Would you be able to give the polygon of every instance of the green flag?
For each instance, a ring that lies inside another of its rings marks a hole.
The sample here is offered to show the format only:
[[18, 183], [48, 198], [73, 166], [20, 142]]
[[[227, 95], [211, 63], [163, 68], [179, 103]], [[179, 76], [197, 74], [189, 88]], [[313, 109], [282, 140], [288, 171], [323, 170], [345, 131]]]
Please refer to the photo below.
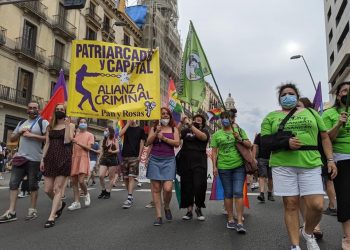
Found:
[[191, 21], [182, 60], [181, 79], [181, 83], [179, 87], [178, 96], [179, 99], [190, 104], [194, 112], [198, 111], [206, 95], [205, 90], [205, 84], [204, 77], [211, 74], [207, 59], [204, 52], [194, 28], [194, 27]]

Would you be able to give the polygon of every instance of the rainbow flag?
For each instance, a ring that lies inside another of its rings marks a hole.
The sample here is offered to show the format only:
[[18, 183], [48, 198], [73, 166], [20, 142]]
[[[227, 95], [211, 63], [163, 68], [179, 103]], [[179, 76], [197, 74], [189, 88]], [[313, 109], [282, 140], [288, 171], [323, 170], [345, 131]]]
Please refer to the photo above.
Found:
[[169, 107], [170, 111], [178, 113], [181, 113], [182, 111], [182, 107], [180, 102], [177, 97], [177, 94], [175, 84], [172, 78], [169, 79], [168, 95], [168, 99]]
[[213, 122], [211, 121], [215, 121], [219, 119], [220, 119], [220, 115], [222, 111], [220, 108], [215, 108], [207, 112], [208, 120], [208, 121]]
[[[212, 186], [211, 192], [209, 200], [224, 200], [224, 192], [223, 188], [222, 183], [219, 176], [215, 176], [213, 181]], [[248, 191], [247, 185], [247, 181], [245, 180], [243, 188], [243, 202], [245, 207], [250, 208], [249, 200], [248, 198], [248, 194], [247, 189]]]

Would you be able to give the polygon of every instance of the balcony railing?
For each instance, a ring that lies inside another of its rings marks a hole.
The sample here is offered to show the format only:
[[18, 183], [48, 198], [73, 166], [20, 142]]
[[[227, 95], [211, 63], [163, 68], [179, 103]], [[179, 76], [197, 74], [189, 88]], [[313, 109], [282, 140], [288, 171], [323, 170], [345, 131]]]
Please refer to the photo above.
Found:
[[103, 38], [107, 41], [114, 41], [115, 39], [115, 30], [114, 30], [109, 26], [110, 25], [104, 24], [102, 28], [102, 32]]
[[74, 25], [67, 21], [68, 20], [64, 17], [59, 15], [54, 15], [53, 17], [54, 19], [52, 24], [54, 32], [59, 34], [68, 40], [73, 40], [76, 38], [75, 31], [76, 33], [76, 28]]
[[65, 75], [69, 75], [70, 63], [59, 57], [55, 55], [53, 55], [49, 57], [49, 71], [56, 75], [56, 73], [57, 75], [62, 68], [63, 70]]
[[39, 1], [28, 1], [30, 2], [26, 2], [18, 3], [18, 6], [24, 10], [25, 12], [29, 12], [33, 14], [37, 17], [45, 20], [47, 19], [47, 15], [48, 7], [43, 4]]
[[17, 104], [23, 105], [27, 105], [29, 102], [34, 100], [41, 104], [42, 101], [44, 99], [37, 96], [31, 95], [26, 91], [23, 91], [19, 90], [3, 85], [0, 84], [0, 100], [2, 100]]
[[87, 22], [88, 22], [92, 24], [97, 28], [100, 29], [101, 27], [102, 18], [98, 16], [94, 10], [90, 8], [87, 8], [86, 11], [85, 15]]
[[38, 63], [44, 63], [45, 61], [45, 50], [36, 45], [35, 46], [33, 42], [26, 39], [24, 39], [21, 37], [17, 38], [16, 39], [16, 44], [15, 48], [16, 54], [20, 57], [25, 57], [28, 59], [30, 59]]
[[6, 43], [6, 34], [7, 30], [4, 28], [0, 26], [0, 45], [5, 45]]

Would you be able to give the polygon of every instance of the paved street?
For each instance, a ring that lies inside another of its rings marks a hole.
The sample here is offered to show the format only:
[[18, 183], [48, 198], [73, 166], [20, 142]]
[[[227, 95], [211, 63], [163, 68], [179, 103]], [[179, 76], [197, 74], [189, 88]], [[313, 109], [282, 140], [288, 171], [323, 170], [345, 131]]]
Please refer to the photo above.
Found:
[[[247, 235], [239, 235], [234, 231], [225, 228], [225, 217], [222, 213], [222, 202], [212, 201], [207, 201], [207, 208], [202, 211], [208, 219], [204, 222], [195, 220], [183, 222], [181, 218], [185, 212], [178, 209], [175, 195], [173, 196], [172, 209], [174, 218], [173, 222], [167, 222], [160, 227], [156, 227], [152, 225], [154, 218], [154, 210], [144, 208], [151, 198], [148, 184], [144, 184], [135, 193], [135, 206], [128, 210], [123, 210], [121, 206], [126, 197], [126, 193], [121, 186], [116, 189], [109, 200], [98, 200], [99, 188], [90, 189], [92, 200], [91, 207], [72, 212], [65, 210], [62, 216], [57, 222], [55, 227], [50, 229], [44, 229], [43, 225], [47, 219], [51, 203], [41, 189], [38, 203], [39, 216], [36, 220], [28, 222], [23, 221], [29, 204], [29, 198], [19, 199], [17, 213], [18, 221], [6, 224], [0, 224], [0, 249], [52, 249], [186, 249], [282, 249], [289, 249], [289, 243], [282, 215], [282, 204], [281, 199], [277, 198], [276, 202], [268, 202], [264, 204], [257, 204], [256, 193], [250, 194], [251, 209], [247, 209], [245, 213], [247, 231]], [[340, 249], [341, 235], [340, 225], [336, 222], [336, 217], [324, 216], [322, 222], [322, 227], [324, 231], [324, 239], [320, 243], [321, 249], [329, 250]], [[4, 186], [6, 182], [0, 180], [0, 207], [1, 213], [8, 208], [8, 189]], [[67, 203], [72, 202], [72, 190], [67, 188]], [[302, 249], [306, 249], [305, 243], [301, 243]]]

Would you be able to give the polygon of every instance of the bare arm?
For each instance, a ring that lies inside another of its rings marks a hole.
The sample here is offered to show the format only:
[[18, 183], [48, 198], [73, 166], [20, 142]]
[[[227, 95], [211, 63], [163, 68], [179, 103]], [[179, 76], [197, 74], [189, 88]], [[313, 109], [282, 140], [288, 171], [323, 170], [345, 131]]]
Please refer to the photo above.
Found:
[[45, 157], [47, 152], [47, 151], [49, 147], [49, 131], [47, 128], [46, 135], [46, 141], [43, 149], [42, 160], [42, 162]]
[[124, 136], [124, 135], [129, 127], [130, 126], [130, 122], [132, 121], [127, 121], [126, 125], [122, 128], [119, 134], [120, 137]]
[[197, 138], [202, 141], [207, 141], [208, 139], [206, 134], [200, 130], [195, 127], [191, 125], [191, 127], [190, 128], [196, 137]]
[[144, 149], [145, 142], [146, 141], [142, 140], [141, 139], [140, 144], [139, 156], [138, 157], [140, 161], [142, 154], [142, 153]]
[[217, 162], [217, 160], [218, 148], [214, 148], [213, 146], [212, 151], [212, 157], [213, 171], [213, 175], [216, 176], [218, 175]]
[[157, 133], [153, 131], [155, 130], [152, 128], [149, 130], [149, 133], [146, 143], [147, 146], [152, 145], [154, 141], [157, 137]]
[[71, 143], [74, 137], [75, 125], [71, 123], [68, 120], [65, 124], [65, 130], [64, 139], [64, 143], [67, 144]]
[[334, 162], [333, 157], [333, 153], [332, 144], [327, 132], [320, 132], [321, 136], [323, 149], [326, 156], [327, 160], [328, 173], [331, 173], [331, 178], [333, 179], [336, 177], [337, 173], [337, 168]]
[[160, 139], [166, 143], [172, 146], [177, 147], [180, 145], [180, 141], [179, 132], [177, 128], [175, 126], [174, 128], [174, 139], [170, 139], [166, 137], [162, 134], [160, 133], [158, 137]]
[[258, 154], [259, 150], [259, 146], [257, 144], [253, 144], [252, 153], [253, 157], [255, 157], [256, 158]]

